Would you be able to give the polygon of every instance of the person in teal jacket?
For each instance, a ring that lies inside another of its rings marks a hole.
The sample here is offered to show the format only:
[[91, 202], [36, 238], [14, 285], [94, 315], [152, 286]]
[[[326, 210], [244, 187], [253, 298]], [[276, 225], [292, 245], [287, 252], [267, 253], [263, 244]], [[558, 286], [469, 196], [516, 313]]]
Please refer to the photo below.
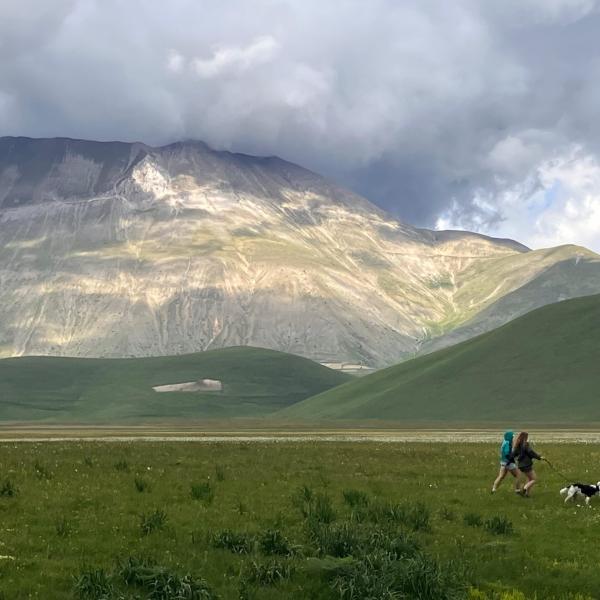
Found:
[[514, 433], [510, 431], [505, 432], [503, 441], [500, 450], [500, 469], [497, 477], [493, 484], [491, 492], [495, 493], [498, 487], [509, 472], [515, 479], [515, 492], [519, 494], [518, 477], [520, 472], [511, 456]]

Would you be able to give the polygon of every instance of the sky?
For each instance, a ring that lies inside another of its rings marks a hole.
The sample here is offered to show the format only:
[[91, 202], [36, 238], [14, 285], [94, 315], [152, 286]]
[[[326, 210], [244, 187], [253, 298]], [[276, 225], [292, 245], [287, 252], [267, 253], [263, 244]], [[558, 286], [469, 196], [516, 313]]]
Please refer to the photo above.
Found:
[[404, 221], [421, 227], [467, 229], [515, 239], [535, 248], [567, 243], [580, 244], [600, 252], [600, 0], [285, 0], [0, 0], [0, 135], [64, 136], [88, 139], [138, 141], [159, 145], [181, 139], [201, 139], [216, 148], [285, 158], [314, 170], [355, 190]]

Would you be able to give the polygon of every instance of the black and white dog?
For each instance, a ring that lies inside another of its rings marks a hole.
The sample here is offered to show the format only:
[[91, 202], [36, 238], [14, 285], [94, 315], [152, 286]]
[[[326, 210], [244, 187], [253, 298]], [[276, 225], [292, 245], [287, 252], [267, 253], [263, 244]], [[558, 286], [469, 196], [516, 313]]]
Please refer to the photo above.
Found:
[[588, 506], [592, 497], [600, 494], [600, 481], [598, 484], [594, 485], [578, 483], [573, 483], [566, 487], [560, 490], [560, 494], [565, 497], [565, 503], [570, 500], [574, 499], [578, 496], [585, 497], [585, 501]]

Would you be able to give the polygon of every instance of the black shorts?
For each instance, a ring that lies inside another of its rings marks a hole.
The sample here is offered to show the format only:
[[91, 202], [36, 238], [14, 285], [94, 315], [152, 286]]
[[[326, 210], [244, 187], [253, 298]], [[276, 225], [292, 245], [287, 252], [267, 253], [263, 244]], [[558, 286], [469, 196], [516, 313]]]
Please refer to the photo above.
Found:
[[519, 470], [523, 473], [527, 473], [532, 471], [533, 469], [533, 465], [530, 465], [526, 466], [522, 466], [524, 467], [519, 466]]

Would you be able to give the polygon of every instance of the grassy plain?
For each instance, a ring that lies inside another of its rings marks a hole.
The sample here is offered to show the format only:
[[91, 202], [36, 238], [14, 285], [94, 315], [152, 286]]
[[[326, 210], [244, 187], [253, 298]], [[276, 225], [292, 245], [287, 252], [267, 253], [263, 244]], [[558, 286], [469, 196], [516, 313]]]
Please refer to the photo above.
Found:
[[[132, 442], [87, 442], [0, 442], [0, 590], [4, 599], [195, 599], [324, 599], [357, 600], [390, 598], [540, 600], [597, 598], [600, 587], [599, 553], [595, 551], [595, 531], [600, 523], [600, 506], [589, 509], [563, 505], [558, 491], [564, 482], [544, 464], [537, 469], [541, 479], [532, 499], [517, 498], [507, 481], [493, 497], [488, 490], [497, 470], [496, 444], [289, 442], [282, 443]], [[574, 479], [597, 481], [600, 446], [584, 444], [539, 444], [536, 448]]]

